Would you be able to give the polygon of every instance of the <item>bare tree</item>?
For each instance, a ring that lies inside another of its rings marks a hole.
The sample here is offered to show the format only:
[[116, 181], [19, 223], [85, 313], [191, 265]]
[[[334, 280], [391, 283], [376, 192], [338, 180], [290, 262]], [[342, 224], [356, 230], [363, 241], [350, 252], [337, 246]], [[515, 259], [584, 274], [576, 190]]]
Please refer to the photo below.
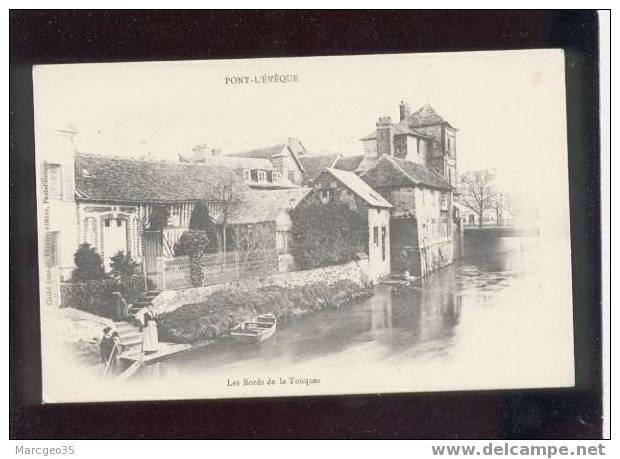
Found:
[[[242, 201], [247, 188], [240, 178], [232, 172], [229, 174], [221, 174], [214, 182], [209, 184], [211, 198], [209, 201], [209, 211], [214, 220], [220, 224], [222, 245], [221, 248], [222, 255], [227, 251], [228, 246], [227, 235], [227, 226], [228, 218], [233, 207]], [[222, 264], [226, 257], [222, 256]]]
[[481, 171], [472, 171], [463, 173], [460, 178], [459, 194], [457, 199], [459, 203], [473, 211], [478, 217], [478, 226], [482, 228], [484, 212], [489, 209], [496, 209], [497, 199], [497, 194], [493, 187], [494, 174], [486, 170]]
[[274, 252], [268, 249], [275, 247], [275, 239], [273, 229], [259, 224], [244, 225], [236, 227], [235, 235], [239, 252], [239, 256], [238, 271], [249, 271], [259, 269], [269, 270], [271, 266], [269, 261], [276, 262], [278, 258], [270, 259], [269, 254]]

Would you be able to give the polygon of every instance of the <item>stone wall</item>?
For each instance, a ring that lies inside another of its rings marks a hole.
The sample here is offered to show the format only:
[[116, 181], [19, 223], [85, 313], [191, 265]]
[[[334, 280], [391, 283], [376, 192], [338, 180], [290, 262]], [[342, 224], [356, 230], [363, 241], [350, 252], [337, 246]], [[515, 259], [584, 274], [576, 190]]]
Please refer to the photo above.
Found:
[[426, 275], [452, 263], [454, 259], [453, 241], [449, 240], [433, 244], [422, 249], [420, 253], [421, 265], [421, 275]]
[[341, 280], [347, 280], [362, 286], [371, 282], [367, 257], [346, 264], [330, 266], [308, 270], [279, 273], [263, 277], [257, 277], [207, 286], [175, 290], [164, 291], [155, 298], [152, 303], [158, 314], [170, 312], [186, 304], [191, 304], [203, 302], [206, 296], [217, 291], [234, 288], [252, 289], [272, 285], [284, 287], [293, 287], [323, 282], [327, 285], [331, 285]]

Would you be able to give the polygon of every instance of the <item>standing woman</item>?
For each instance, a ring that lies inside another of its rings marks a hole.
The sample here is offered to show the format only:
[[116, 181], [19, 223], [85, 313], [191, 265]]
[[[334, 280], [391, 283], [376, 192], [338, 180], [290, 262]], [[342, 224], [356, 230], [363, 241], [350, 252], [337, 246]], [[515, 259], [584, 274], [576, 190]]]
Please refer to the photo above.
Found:
[[125, 299], [120, 292], [116, 291], [117, 292], [113, 292], [113, 307], [112, 316], [113, 320], [117, 322], [127, 320], [128, 314], [128, 310], [127, 303]]
[[145, 354], [150, 354], [158, 351], [158, 342], [157, 319], [155, 311], [152, 305], [149, 305], [144, 311], [142, 316], [144, 325], [143, 334], [143, 349]]

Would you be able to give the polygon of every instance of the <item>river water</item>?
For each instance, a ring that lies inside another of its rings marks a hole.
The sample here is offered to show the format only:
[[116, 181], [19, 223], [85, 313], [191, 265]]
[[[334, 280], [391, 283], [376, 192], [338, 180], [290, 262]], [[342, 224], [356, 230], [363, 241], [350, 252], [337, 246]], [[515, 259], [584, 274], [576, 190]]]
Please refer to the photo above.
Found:
[[[316, 312], [279, 324], [275, 336], [258, 346], [239, 344], [228, 338], [217, 340], [214, 344], [163, 362], [160, 366], [162, 380], [177, 382], [186, 381], [188, 394], [195, 393], [204, 396], [238, 396], [280, 394], [378, 392], [423, 390], [570, 385], [572, 358], [571, 312], [570, 305], [549, 304], [549, 295], [554, 296], [554, 280], [544, 272], [551, 266], [542, 252], [538, 238], [508, 238], [494, 242], [492, 247], [470, 249], [464, 259], [407, 287], [379, 286], [372, 297], [345, 305], [339, 309]], [[287, 384], [287, 378], [300, 378], [300, 388]], [[277, 383], [273, 388], [263, 384], [271, 378]], [[310, 384], [305, 378], [319, 380]]]

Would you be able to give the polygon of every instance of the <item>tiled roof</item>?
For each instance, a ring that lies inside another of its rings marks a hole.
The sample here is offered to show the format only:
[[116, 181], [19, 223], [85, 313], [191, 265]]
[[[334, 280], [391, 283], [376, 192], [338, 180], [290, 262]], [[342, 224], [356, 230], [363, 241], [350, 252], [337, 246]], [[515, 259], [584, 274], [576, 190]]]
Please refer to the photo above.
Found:
[[389, 188], [416, 185], [421, 185], [432, 188], [447, 190], [451, 190], [452, 186], [440, 175], [426, 166], [409, 161], [392, 157], [384, 154], [375, 164], [374, 166], [360, 176], [374, 188]]
[[226, 156], [252, 158], [257, 158], [270, 159], [274, 156], [282, 152], [283, 149], [288, 146], [284, 143], [250, 150], [235, 153], [231, 153]]
[[358, 155], [354, 156], [346, 156], [337, 161], [334, 165], [334, 168], [358, 173], [358, 174], [363, 172], [371, 168], [378, 159], [378, 157], [373, 155]]
[[407, 124], [412, 128], [432, 125], [439, 124], [450, 124], [439, 115], [436, 112], [430, 104], [427, 104], [422, 107], [408, 116], [406, 119]]
[[331, 168], [327, 168], [325, 172], [329, 173], [355, 194], [366, 202], [371, 206], [375, 207], [390, 208], [393, 206], [375, 190], [374, 190], [356, 174], [352, 172]]
[[248, 157], [226, 156], [205, 156], [202, 160], [195, 162], [194, 161], [191, 154], [179, 153], [179, 161], [183, 163], [190, 163], [217, 166], [222, 166], [237, 170], [243, 169], [272, 170], [274, 165], [267, 159]]
[[333, 167], [335, 163], [343, 155], [339, 154], [325, 154], [323, 155], [305, 155], [300, 157], [300, 160], [304, 168], [306, 180], [311, 181], [317, 178], [326, 167]]
[[355, 171], [358, 167], [364, 158], [364, 155], [357, 155], [353, 156], [345, 156], [341, 158], [334, 164], [334, 168], [349, 171]]
[[236, 181], [242, 188], [239, 177], [229, 168], [217, 166], [134, 160], [124, 158], [80, 153], [75, 156], [75, 181], [76, 197], [87, 200], [129, 202], [172, 202], [219, 199], [219, 185], [223, 179], [229, 178]]
[[227, 224], [244, 224], [268, 221], [275, 221], [279, 213], [283, 211], [288, 211], [296, 207], [303, 198], [310, 192], [311, 188], [294, 188], [296, 189], [260, 191], [250, 191], [245, 193], [243, 199], [236, 205], [232, 207], [227, 218]]

